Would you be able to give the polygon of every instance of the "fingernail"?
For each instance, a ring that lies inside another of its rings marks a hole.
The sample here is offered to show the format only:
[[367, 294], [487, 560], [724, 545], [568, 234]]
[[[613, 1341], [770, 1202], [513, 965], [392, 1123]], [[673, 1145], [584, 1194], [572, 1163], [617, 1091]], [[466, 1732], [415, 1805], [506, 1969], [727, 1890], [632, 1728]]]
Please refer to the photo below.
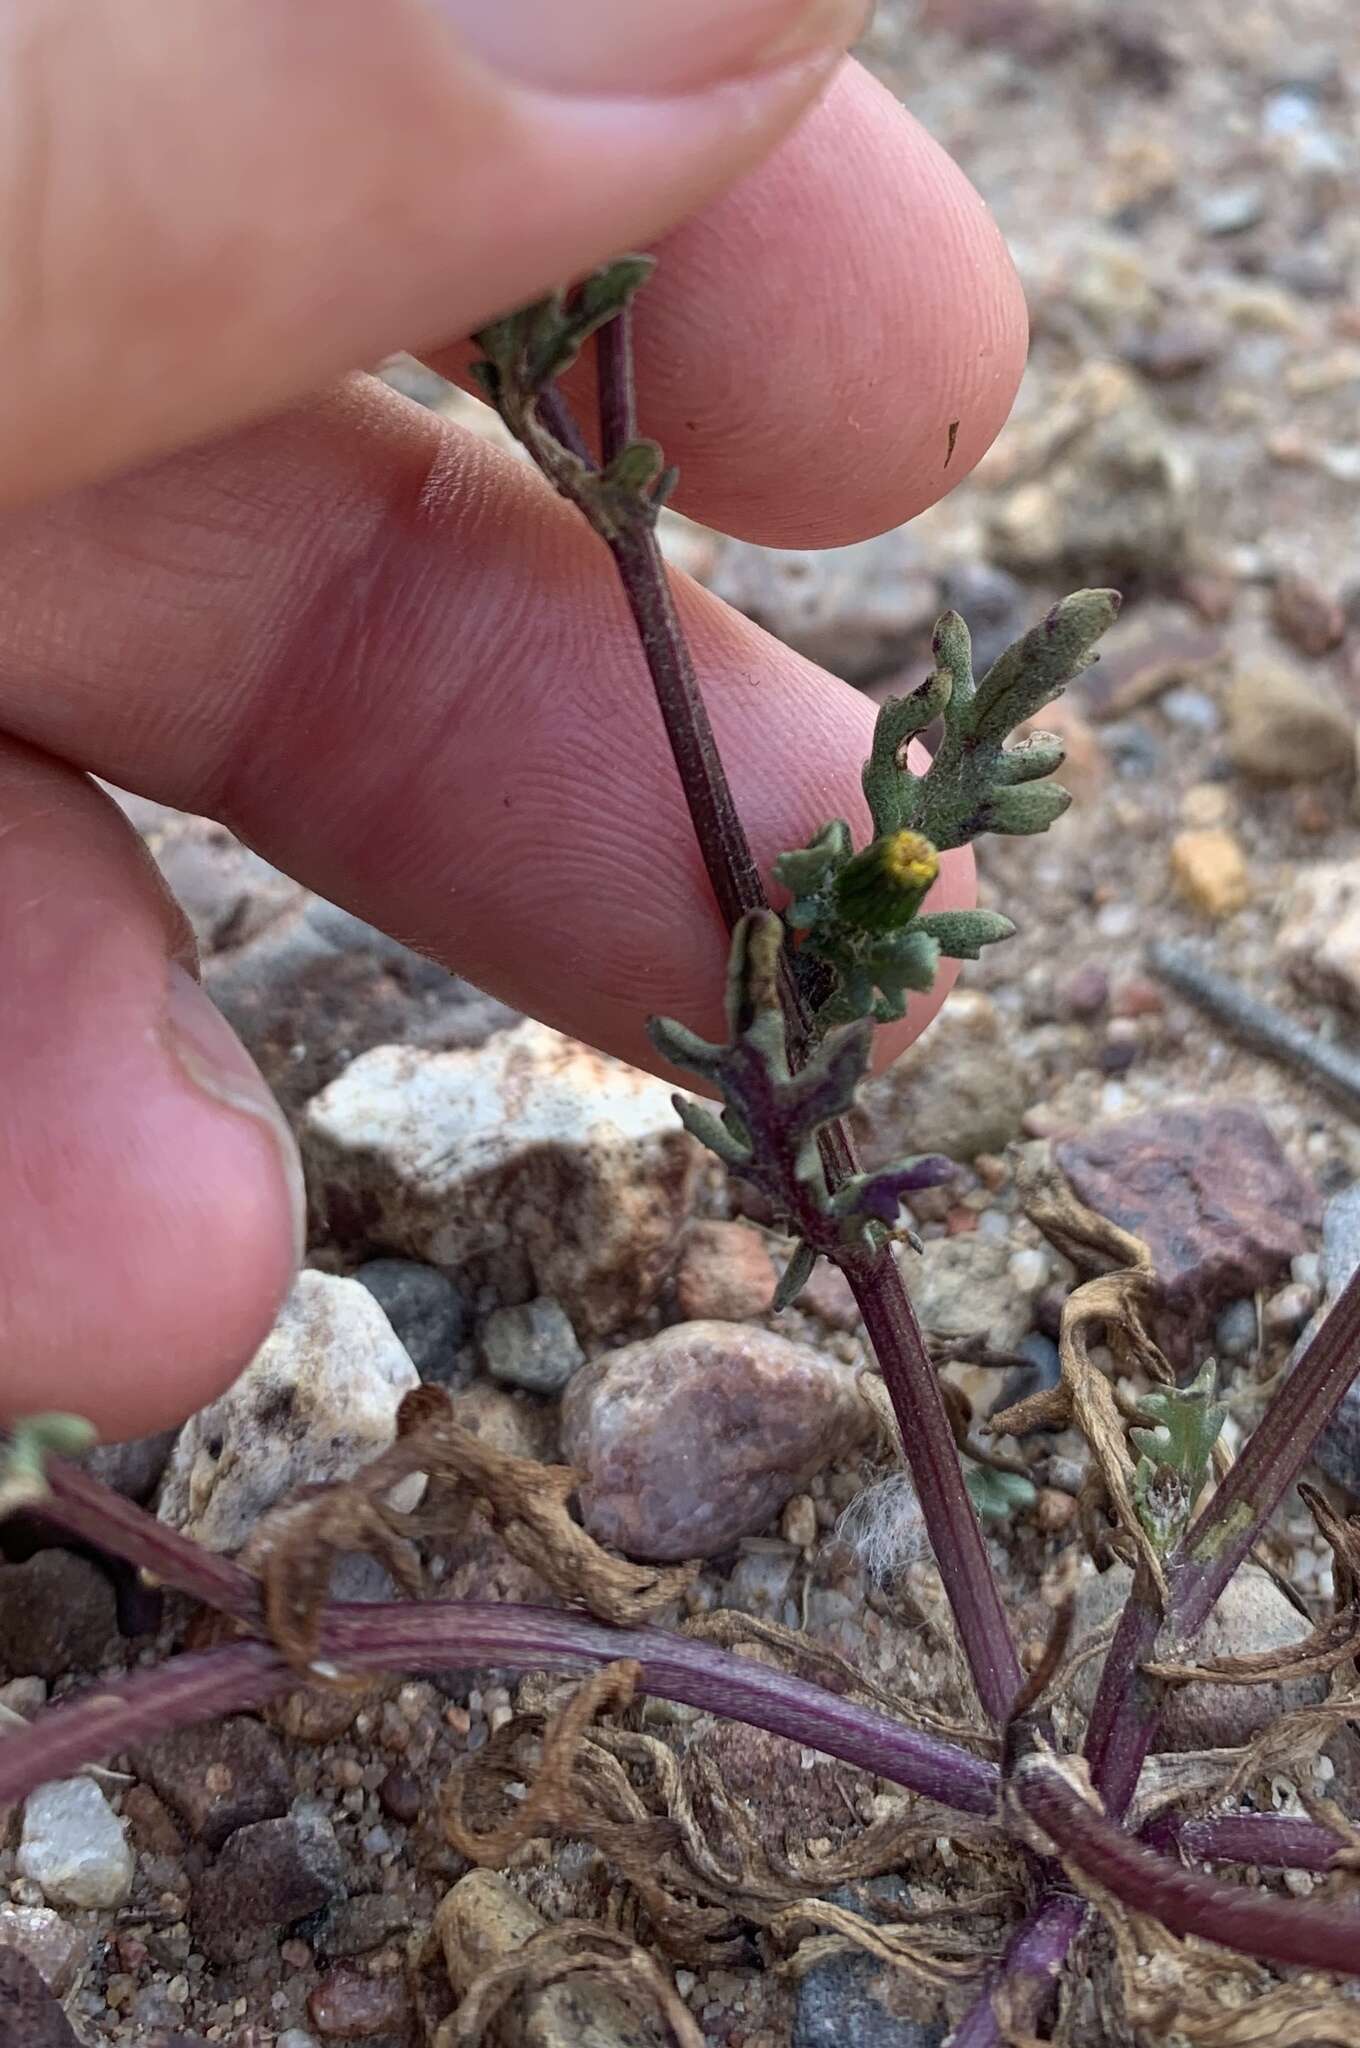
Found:
[[871, 0], [433, 0], [470, 49], [500, 73], [521, 83], [575, 94], [677, 94], [847, 46], [860, 34], [872, 9]]
[[276, 1148], [290, 1205], [296, 1263], [300, 1263], [306, 1248], [306, 1196], [300, 1161], [294, 1137], [271, 1091], [229, 1025], [193, 977], [176, 961], [169, 965], [165, 1019], [166, 1039], [179, 1065], [196, 1087], [223, 1106], [256, 1121], [269, 1135]]

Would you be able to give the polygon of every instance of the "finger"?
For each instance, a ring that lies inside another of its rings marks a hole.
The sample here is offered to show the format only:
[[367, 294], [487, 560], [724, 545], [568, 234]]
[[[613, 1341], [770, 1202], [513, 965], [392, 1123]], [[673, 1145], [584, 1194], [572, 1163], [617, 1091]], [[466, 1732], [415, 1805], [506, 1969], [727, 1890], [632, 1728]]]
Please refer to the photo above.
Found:
[[[988, 447], [1009, 413], [1025, 360], [1027, 325], [1023, 292], [993, 219], [962, 173], [887, 91], [857, 65], [847, 64], [826, 94], [770, 158], [662, 242], [658, 270], [636, 304], [640, 419], [681, 470], [676, 506], [720, 530], [778, 546], [838, 546], [907, 520], [961, 481]], [[570, 382], [580, 419], [593, 417], [593, 380], [588, 362]], [[437, 366], [466, 379], [467, 349], [437, 357]]]
[[0, 744], [0, 1109], [0, 1289], [6, 1353], [0, 1373], [0, 1419], [51, 1409], [74, 1409], [111, 1437], [134, 1435], [167, 1425], [212, 1397], [246, 1362], [269, 1328], [298, 1254], [302, 1188], [292, 1141], [258, 1074], [192, 976], [193, 940], [126, 819], [89, 780], [18, 745]]
[[[609, 557], [575, 514], [520, 463], [357, 379], [336, 399], [204, 453], [0, 525], [0, 605], [11, 626], [0, 662], [0, 724], [147, 795], [222, 818], [282, 867], [560, 1028], [648, 1065], [643, 1019], [656, 1010], [719, 1029], [726, 943]], [[729, 773], [761, 867], [837, 815], [868, 826], [858, 780], [875, 714], [871, 705], [681, 577], [676, 589]], [[956, 855], [938, 885], [941, 906], [968, 900], [972, 863]], [[916, 1029], [934, 1012], [939, 995], [912, 1005]]]
[[0, 272], [7, 282], [0, 331], [7, 374], [0, 389], [0, 478], [9, 503], [92, 476], [258, 414], [394, 349], [460, 332], [673, 225], [769, 148], [822, 86], [863, 14], [862, 0], [697, 0], [682, 10], [601, 0], [184, 0], [90, 0], [78, 12], [32, 0], [0, 18]]

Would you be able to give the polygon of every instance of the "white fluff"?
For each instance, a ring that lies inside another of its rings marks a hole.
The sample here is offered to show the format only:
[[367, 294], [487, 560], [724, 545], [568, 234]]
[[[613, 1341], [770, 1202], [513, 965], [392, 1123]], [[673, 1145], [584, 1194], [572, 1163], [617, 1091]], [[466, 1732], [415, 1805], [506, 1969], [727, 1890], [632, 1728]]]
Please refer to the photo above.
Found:
[[898, 1471], [874, 1483], [849, 1504], [837, 1523], [837, 1534], [851, 1547], [868, 1579], [881, 1586], [889, 1586], [907, 1568], [930, 1554], [922, 1511], [913, 1485], [906, 1473]]

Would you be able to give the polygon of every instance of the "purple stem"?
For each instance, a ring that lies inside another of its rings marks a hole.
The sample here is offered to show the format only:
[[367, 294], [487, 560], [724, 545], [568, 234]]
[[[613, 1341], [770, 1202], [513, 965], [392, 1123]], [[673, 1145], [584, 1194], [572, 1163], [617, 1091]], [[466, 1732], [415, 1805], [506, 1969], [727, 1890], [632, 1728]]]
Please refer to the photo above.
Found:
[[1325, 1872], [1331, 1868], [1339, 1852], [1349, 1846], [1346, 1840], [1318, 1822], [1287, 1815], [1250, 1813], [1224, 1816], [1161, 1816], [1143, 1830], [1143, 1840], [1162, 1855], [1178, 1851], [1192, 1861], [1231, 1862], [1277, 1868]]
[[[880, 1364], [956, 1627], [983, 1708], [1000, 1727], [1023, 1683], [1018, 1655], [977, 1516], [968, 1495], [939, 1384], [890, 1248], [875, 1259], [846, 1265], [846, 1272]], [[636, 626], [711, 885], [729, 930], [747, 912], [768, 907], [763, 885], [731, 792], [652, 528], [640, 525], [607, 541]], [[633, 429], [632, 350], [627, 326], [612, 334], [608, 326], [597, 337], [602, 437], [606, 444]], [[842, 1125], [824, 1133], [823, 1157], [833, 1189], [855, 1168], [853, 1149]], [[792, 1054], [807, 1040], [806, 1019], [788, 976], [784, 984]]]
[[602, 464], [608, 465], [637, 434], [633, 333], [633, 307], [626, 303], [622, 310], [598, 332], [596, 338], [599, 387], [599, 414]]
[[[985, 1819], [997, 1813], [998, 1775], [995, 1765], [815, 1685], [699, 1641], [649, 1629], [617, 1630], [566, 1611], [493, 1603], [337, 1604], [328, 1609], [318, 1659], [349, 1673], [443, 1671], [451, 1667], [584, 1672], [626, 1658], [642, 1665], [642, 1691], [755, 1725], [895, 1782], [915, 1793]], [[16, 1801], [37, 1783], [128, 1747], [164, 1729], [254, 1705], [300, 1682], [297, 1673], [266, 1644], [256, 1641], [179, 1657], [63, 1703], [0, 1742], [0, 1802]]]
[[1012, 1779], [1013, 1793], [1068, 1863], [1131, 1909], [1154, 1918], [1174, 1934], [1197, 1936], [1254, 1958], [1348, 1974], [1360, 1974], [1360, 1912], [1335, 1901], [1318, 1904], [1237, 1886], [1185, 1869], [1138, 1842], [1096, 1809], [1050, 1764], [1034, 1758]]
[[[1005, 2048], [1014, 2032], [1031, 2035], [1040, 2022], [1057, 1983], [1068, 1948], [1078, 1932], [1086, 1913], [1085, 1903], [1068, 1892], [1050, 1891], [1015, 1933], [996, 1972], [951, 2037], [949, 2048]], [[1009, 2027], [1004, 2029], [994, 2002], [994, 1994], [1003, 1982]]]
[[115, 1556], [210, 1607], [251, 1624], [259, 1623], [261, 1609], [257, 1579], [228, 1559], [207, 1550], [117, 1494], [77, 1466], [54, 1456], [44, 1463], [48, 1494], [32, 1505], [31, 1512], [58, 1529]]
[[[1171, 1600], [1164, 1627], [1171, 1640], [1188, 1645], [1312, 1453], [1315, 1442], [1360, 1369], [1360, 1271], [1350, 1279], [1226, 1477], [1166, 1564]], [[1161, 1688], [1141, 1675], [1141, 1666], [1152, 1657], [1163, 1626], [1154, 1588], [1141, 1572], [1135, 1582], [1101, 1675], [1084, 1748], [1094, 1783], [1109, 1813], [1118, 1818], [1127, 1810], [1142, 1765], [1154, 1739], [1160, 1714]]]
[[1202, 1626], [1219, 1595], [1260, 1536], [1270, 1516], [1308, 1462], [1317, 1441], [1360, 1369], [1360, 1272], [1351, 1277], [1252, 1434], [1239, 1457], [1182, 1542], [1174, 1580], [1171, 1620], [1176, 1631], [1189, 1637]]

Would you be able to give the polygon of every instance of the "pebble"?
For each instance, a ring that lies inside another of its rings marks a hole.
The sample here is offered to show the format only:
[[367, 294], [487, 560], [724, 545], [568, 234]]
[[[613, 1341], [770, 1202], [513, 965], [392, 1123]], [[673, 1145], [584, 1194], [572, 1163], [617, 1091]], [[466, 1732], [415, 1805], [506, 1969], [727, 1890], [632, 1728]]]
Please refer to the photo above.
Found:
[[316, 1956], [327, 1961], [369, 1953], [406, 1931], [410, 1923], [410, 1904], [392, 1893], [363, 1893], [334, 1903], [309, 1928], [310, 1941]]
[[[450, 1889], [435, 1912], [434, 1926], [452, 1991], [460, 1998], [481, 1972], [508, 1958], [546, 1925], [543, 1916], [498, 1873], [482, 1869], [470, 1871]], [[651, 2027], [636, 2017], [609, 1984], [584, 1971], [568, 1980], [526, 1994], [517, 2040], [526, 2048], [650, 2048], [656, 2037]]]
[[761, 1544], [759, 1539], [753, 1539], [742, 1551], [729, 1577], [723, 1605], [764, 1620], [781, 1621], [798, 1566], [798, 1555], [784, 1543]]
[[1266, 211], [1266, 194], [1263, 185], [1252, 182], [1217, 187], [1204, 196], [1197, 207], [1197, 221], [1202, 232], [1213, 237], [1233, 235], [1243, 232], [1261, 223]]
[[871, 1435], [870, 1411], [858, 1391], [855, 1370], [809, 1347], [748, 1324], [705, 1321], [679, 1325], [597, 1357], [572, 1378], [562, 1402], [563, 1455], [581, 1474], [581, 1516], [590, 1534], [633, 1557], [663, 1561], [718, 1554], [742, 1536], [759, 1532], [818, 1471]]
[[1266, 1332], [1273, 1337], [1288, 1339], [1294, 1338], [1307, 1322], [1314, 1306], [1314, 1295], [1311, 1289], [1292, 1282], [1268, 1298], [1263, 1307], [1263, 1322]]
[[322, 2040], [357, 2040], [405, 2032], [410, 2016], [409, 1994], [401, 1972], [372, 1976], [341, 1966], [327, 1973], [308, 1995], [307, 2007], [309, 2019]]
[[83, 2048], [57, 1999], [50, 1993], [37, 1969], [16, 1949], [0, 1946], [0, 2041], [4, 2048]]
[[194, 1930], [199, 1944], [214, 1960], [231, 1961], [239, 1933], [267, 1926], [288, 1925], [327, 1906], [344, 1892], [344, 1858], [331, 1824], [318, 1813], [300, 1808], [285, 1816], [264, 1820], [239, 1829], [231, 1836], [195, 1886], [193, 1905]]
[[994, 1405], [999, 1408], [1041, 1392], [1051, 1391], [1060, 1383], [1061, 1375], [1059, 1347], [1053, 1338], [1040, 1331], [1030, 1331], [1014, 1346], [1017, 1356], [1025, 1363], [1008, 1374], [1003, 1388]]
[[131, 1768], [186, 1825], [194, 1839], [216, 1852], [238, 1828], [284, 1815], [292, 1796], [292, 1777], [287, 1758], [275, 1734], [249, 1716], [232, 1716], [172, 1731], [132, 1752]]
[[[1157, 1746], [1174, 1751], [1236, 1746], [1247, 1742], [1284, 1714], [1323, 1698], [1327, 1686], [1324, 1678], [1302, 1678], [1283, 1683], [1244, 1686], [1196, 1684], [1168, 1691]], [[1197, 1649], [1208, 1659], [1285, 1648], [1303, 1639], [1311, 1628], [1264, 1571], [1251, 1564], [1240, 1567], [1215, 1606], [1197, 1641]], [[1076, 1587], [1073, 1638], [1078, 1644], [1122, 1609], [1133, 1577], [1127, 1565], [1115, 1564], [1103, 1573], [1081, 1580]], [[1099, 1658], [1079, 1669], [1072, 1691], [1083, 1711], [1090, 1711], [1099, 1674]]]
[[123, 1442], [98, 1444], [82, 1455], [76, 1462], [116, 1493], [139, 1504], [149, 1501], [165, 1469], [177, 1432], [173, 1427], [148, 1437]]
[[1036, 1295], [1048, 1279], [1050, 1268], [1050, 1258], [1046, 1248], [1023, 1248], [1010, 1257], [1008, 1271], [1012, 1282], [1019, 1292], [1026, 1295]]
[[22, 1834], [15, 1865], [20, 1875], [33, 1880], [52, 1903], [82, 1908], [111, 1908], [122, 1904], [131, 1888], [136, 1863], [118, 1819], [98, 1785], [91, 1778], [83, 1777], [43, 1784], [30, 1794], [24, 1806]]
[[1173, 725], [1192, 734], [1204, 736], [1213, 735], [1219, 728], [1221, 720], [1218, 705], [1205, 691], [1188, 687], [1167, 689], [1160, 698], [1160, 709], [1164, 717]]
[[848, 1280], [838, 1267], [824, 1259], [819, 1261], [798, 1299], [798, 1306], [803, 1312], [816, 1318], [834, 1330], [851, 1333], [860, 1327], [861, 1320], [858, 1307]]
[[1214, 919], [1230, 916], [1244, 906], [1251, 892], [1246, 858], [1236, 838], [1226, 829], [1179, 831], [1172, 840], [1170, 856], [1172, 875], [1181, 893], [1198, 909]]
[[1109, 1001], [1110, 988], [1109, 977], [1104, 969], [1095, 963], [1088, 963], [1077, 970], [1062, 983], [1058, 993], [1059, 1013], [1085, 1021], [1100, 1016]]
[[478, 1340], [482, 1358], [493, 1379], [544, 1397], [560, 1393], [585, 1358], [566, 1312], [558, 1301], [542, 1297], [525, 1304], [495, 1310], [481, 1323]]
[[559, 1301], [581, 1337], [605, 1337], [650, 1307], [672, 1268], [692, 1201], [699, 1153], [676, 1119], [670, 1086], [535, 1023], [498, 1034], [474, 1052], [428, 1053], [394, 1045], [363, 1055], [308, 1106], [300, 1138], [321, 1222], [341, 1242], [376, 1243], [458, 1273], [467, 1289], [489, 1285], [504, 1306], [547, 1295]]
[[1013, 1350], [1030, 1326], [1030, 1304], [1014, 1283], [1008, 1244], [979, 1231], [975, 1234], [927, 1241], [922, 1254], [904, 1253], [899, 1262], [906, 1285], [923, 1327], [934, 1337], [947, 1340], [983, 1334], [995, 1349]]
[[[87, 1934], [47, 1907], [29, 1907], [0, 1903], [0, 1949], [15, 1951], [37, 1971], [47, 1989], [57, 1998], [65, 1998], [83, 1975], [90, 1944]], [[3, 2012], [3, 1997], [0, 1993], [0, 2016]]]
[[1226, 701], [1228, 757], [1238, 772], [1268, 784], [1303, 782], [1354, 770], [1355, 726], [1346, 708], [1309, 677], [1277, 663], [1238, 671], [1229, 684]]
[[1239, 1359], [1249, 1357], [1256, 1349], [1258, 1336], [1255, 1300], [1242, 1298], [1229, 1303], [1219, 1314], [1214, 1327], [1214, 1344], [1216, 1353], [1220, 1358]]
[[1055, 1146], [1057, 1160], [1081, 1200], [1147, 1243], [1165, 1290], [1168, 1311], [1198, 1329], [1227, 1304], [1274, 1282], [1308, 1243], [1306, 1232], [1317, 1224], [1320, 1206], [1315, 1186], [1291, 1165], [1262, 1116], [1244, 1104], [1170, 1103], [1156, 1113], [1098, 1125]]
[[[815, 1964], [799, 1978], [790, 2048], [941, 2048], [949, 2031], [943, 2021], [920, 2022], [894, 2009], [904, 1977], [869, 1956], [853, 1954], [832, 1957]], [[877, 1901], [910, 1907], [912, 1897], [900, 1879], [887, 1878], [832, 1892], [829, 1902], [875, 1919], [893, 1917], [873, 1911]]]
[[1089, 361], [1054, 393], [1038, 419], [1011, 427], [1007, 446], [1014, 482], [987, 512], [986, 530], [993, 558], [1021, 576], [1080, 575], [1097, 584], [1122, 583], [1130, 575], [1176, 574], [1184, 564], [1195, 514], [1196, 467], [1183, 434], [1152, 401], [1137, 374], [1122, 365], [1100, 359]]
[[1360, 858], [1345, 861], [1312, 863], [1296, 871], [1293, 887], [1286, 900], [1277, 946], [1294, 980], [1307, 991], [1337, 1003], [1353, 1013], [1360, 1012]]
[[179, 1435], [164, 1482], [158, 1511], [160, 1519], [215, 1551], [235, 1551], [244, 1543], [265, 1511], [299, 1486], [350, 1476], [392, 1444], [399, 1401], [420, 1382], [410, 1359], [373, 1296], [357, 1282], [306, 1269], [298, 1275], [273, 1330], [248, 1367], [222, 1397], [194, 1416]]
[[998, 1010], [989, 998], [971, 990], [957, 991], [927, 1033], [863, 1089], [853, 1123], [865, 1165], [873, 1169], [913, 1154], [939, 1153], [961, 1161], [1001, 1152], [1018, 1135], [1028, 1096], [1027, 1077]]
[[378, 1788], [379, 1802], [386, 1816], [404, 1825], [411, 1825], [418, 1819], [424, 1802], [424, 1794], [419, 1780], [408, 1773], [394, 1768], [387, 1773]]
[[447, 1382], [457, 1374], [457, 1350], [463, 1339], [466, 1317], [463, 1300], [452, 1280], [434, 1267], [414, 1260], [388, 1258], [371, 1260], [357, 1268], [353, 1277], [375, 1297], [423, 1381]]
[[819, 1528], [815, 1501], [808, 1493], [798, 1493], [786, 1503], [781, 1520], [781, 1533], [785, 1541], [803, 1550], [808, 1550], [816, 1543]]
[[73, 1671], [94, 1671], [118, 1654], [117, 1598], [111, 1583], [93, 1563], [66, 1550], [42, 1549], [21, 1565], [0, 1565], [0, 1669], [53, 1680]]
[[711, 1320], [741, 1321], [761, 1316], [769, 1310], [776, 1285], [776, 1274], [765, 1240], [758, 1231], [741, 1222], [709, 1221], [694, 1223], [686, 1237], [675, 1276], [675, 1299], [681, 1321]]
[[1284, 575], [1275, 582], [1271, 595], [1271, 617], [1278, 632], [1302, 653], [1314, 658], [1321, 658], [1340, 645], [1346, 634], [1346, 620], [1342, 604], [1304, 576]]

